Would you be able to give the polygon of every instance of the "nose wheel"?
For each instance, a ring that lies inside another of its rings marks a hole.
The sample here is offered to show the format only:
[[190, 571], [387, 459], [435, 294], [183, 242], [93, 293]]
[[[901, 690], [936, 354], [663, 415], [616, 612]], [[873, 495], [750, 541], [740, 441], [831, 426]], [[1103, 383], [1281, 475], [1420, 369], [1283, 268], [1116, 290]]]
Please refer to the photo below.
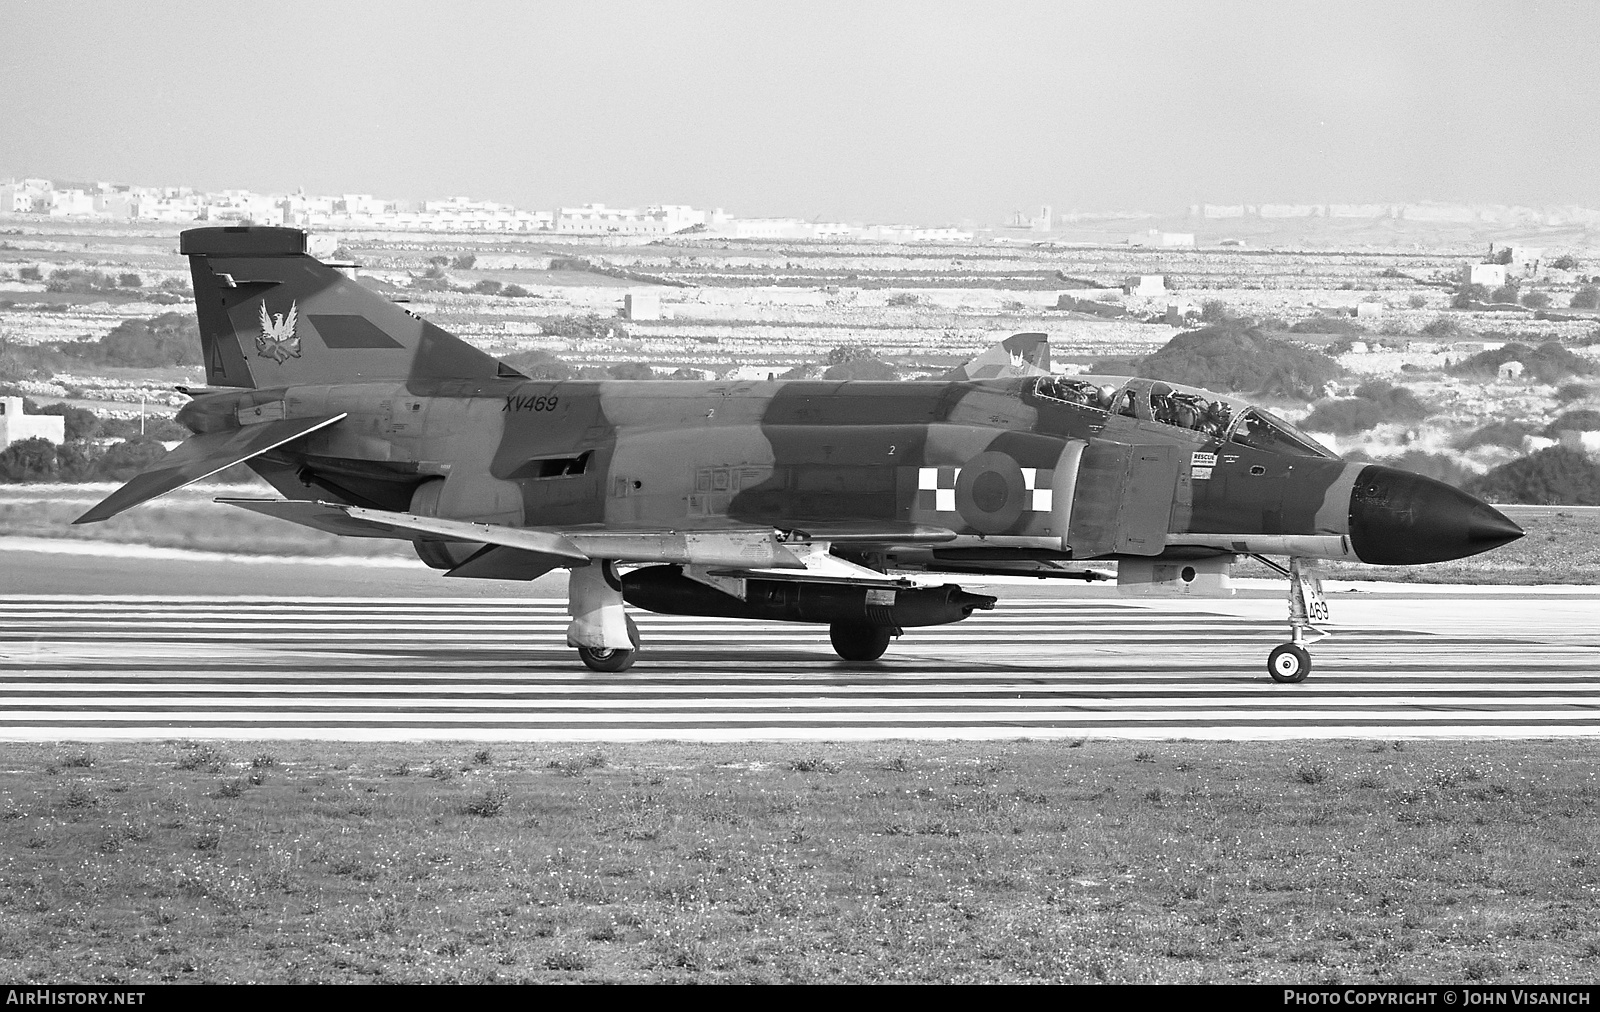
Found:
[[1273, 680], [1280, 683], [1297, 683], [1303, 681], [1311, 671], [1312, 663], [1309, 653], [1305, 648], [1295, 643], [1286, 643], [1277, 647], [1270, 653], [1267, 664], [1268, 671]]

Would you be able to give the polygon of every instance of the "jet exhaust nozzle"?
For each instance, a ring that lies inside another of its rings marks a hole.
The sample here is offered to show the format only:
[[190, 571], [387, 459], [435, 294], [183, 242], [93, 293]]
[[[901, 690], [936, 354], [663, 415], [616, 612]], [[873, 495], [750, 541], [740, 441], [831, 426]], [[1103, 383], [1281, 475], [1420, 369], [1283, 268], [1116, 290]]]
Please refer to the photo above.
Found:
[[652, 566], [628, 572], [621, 578], [626, 602], [654, 613], [820, 623], [848, 622], [904, 628], [948, 624], [968, 618], [974, 610], [993, 608], [997, 598], [970, 593], [953, 584], [922, 588], [886, 588], [794, 581], [747, 579], [745, 601], [684, 576], [679, 566]]
[[1360, 561], [1378, 565], [1409, 565], [1448, 561], [1488, 551], [1522, 537], [1525, 531], [1490, 505], [1443, 482], [1394, 468], [1374, 464], [1361, 470], [1351, 494], [1349, 518], [1351, 545]]

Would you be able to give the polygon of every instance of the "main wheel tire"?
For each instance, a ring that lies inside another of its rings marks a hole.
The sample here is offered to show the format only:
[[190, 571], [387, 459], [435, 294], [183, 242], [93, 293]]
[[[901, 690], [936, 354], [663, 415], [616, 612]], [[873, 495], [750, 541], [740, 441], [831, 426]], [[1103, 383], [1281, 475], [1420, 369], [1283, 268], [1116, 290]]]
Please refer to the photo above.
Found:
[[625, 619], [632, 649], [578, 647], [577, 651], [582, 662], [590, 669], [599, 672], [614, 673], [623, 671], [631, 667], [636, 659], [640, 643], [640, 636], [636, 625], [630, 616]]
[[1270, 653], [1267, 664], [1268, 671], [1274, 681], [1281, 683], [1298, 683], [1303, 681], [1311, 671], [1312, 663], [1310, 654], [1303, 648], [1291, 642], [1277, 647]]
[[882, 656], [890, 642], [892, 631], [890, 627], [863, 623], [836, 622], [830, 625], [830, 639], [837, 654], [843, 659], [849, 661], [872, 661]]

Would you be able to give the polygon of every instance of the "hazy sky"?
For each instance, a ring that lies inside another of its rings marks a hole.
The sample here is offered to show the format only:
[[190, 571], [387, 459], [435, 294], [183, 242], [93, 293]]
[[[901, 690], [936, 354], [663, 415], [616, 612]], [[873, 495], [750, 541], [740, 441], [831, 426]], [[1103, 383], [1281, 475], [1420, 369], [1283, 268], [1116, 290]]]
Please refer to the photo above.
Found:
[[59, 178], [427, 198], [459, 194], [541, 208], [589, 202], [721, 206], [736, 214], [872, 221], [991, 222], [1023, 207], [1173, 209], [1192, 202], [1439, 200], [1600, 206], [1600, 2], [1288, 2], [1188, 3], [606, 2], [66, 3], [0, 0], [0, 174]]

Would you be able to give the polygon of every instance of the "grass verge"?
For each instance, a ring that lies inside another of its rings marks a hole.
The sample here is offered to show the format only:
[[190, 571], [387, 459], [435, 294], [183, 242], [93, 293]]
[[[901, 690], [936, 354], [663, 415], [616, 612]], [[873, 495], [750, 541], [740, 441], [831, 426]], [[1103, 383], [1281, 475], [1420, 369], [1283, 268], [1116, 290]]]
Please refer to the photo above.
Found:
[[513, 745], [192, 744], [0, 745], [0, 978], [29, 981], [910, 981], [1375, 982], [1584, 980], [1600, 973], [1600, 761], [1586, 745], [1568, 742], [1073, 743], [541, 747]]

